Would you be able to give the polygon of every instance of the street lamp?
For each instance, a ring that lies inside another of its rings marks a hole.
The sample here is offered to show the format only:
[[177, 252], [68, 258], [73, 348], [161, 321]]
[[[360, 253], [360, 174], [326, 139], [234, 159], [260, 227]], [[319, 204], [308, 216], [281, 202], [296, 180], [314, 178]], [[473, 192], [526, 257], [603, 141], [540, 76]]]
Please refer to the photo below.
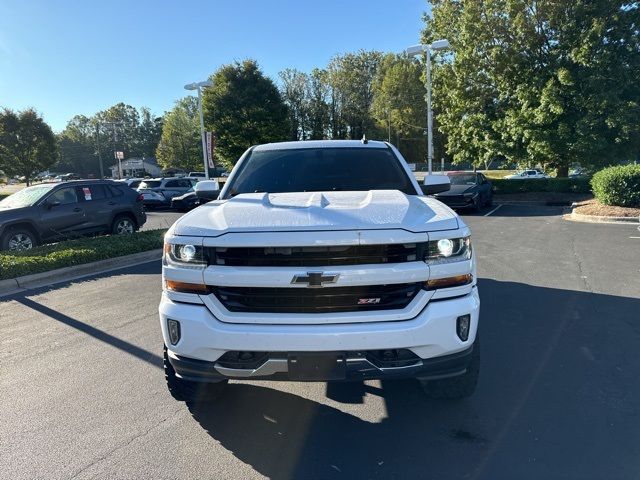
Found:
[[187, 90], [197, 90], [198, 96], [198, 104], [200, 123], [201, 137], [203, 152], [203, 157], [205, 178], [208, 180], [209, 178], [209, 171], [207, 158], [205, 134], [204, 125], [203, 110], [202, 105], [202, 88], [213, 86], [212, 82], [207, 80], [207, 81], [198, 82], [185, 85], [184, 88]]
[[433, 125], [431, 99], [431, 51], [439, 51], [449, 49], [450, 45], [449, 41], [445, 39], [441, 39], [426, 45], [422, 44], [413, 46], [406, 49], [405, 53], [410, 56], [421, 55], [423, 52], [426, 56], [426, 77], [427, 99], [427, 134], [428, 138], [427, 142], [428, 146], [427, 152], [428, 164], [428, 175], [432, 175], [433, 147]]

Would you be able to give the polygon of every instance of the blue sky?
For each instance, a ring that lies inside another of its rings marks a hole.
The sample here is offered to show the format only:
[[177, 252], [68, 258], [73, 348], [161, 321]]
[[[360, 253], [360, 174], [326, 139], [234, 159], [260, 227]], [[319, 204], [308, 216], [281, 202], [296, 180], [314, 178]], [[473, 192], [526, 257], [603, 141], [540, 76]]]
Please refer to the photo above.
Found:
[[156, 115], [170, 109], [175, 100], [185, 95], [183, 84], [204, 79], [223, 64], [247, 58], [255, 58], [265, 73], [275, 79], [282, 69], [292, 67], [305, 71], [325, 66], [334, 54], [359, 50], [399, 51], [418, 42], [422, 24], [421, 17], [428, 7], [424, 0], [279, 1], [235, 0], [202, 1], [94, 0], [0, 0], [0, 106], [15, 109], [34, 107], [56, 131], [62, 130], [69, 119], [76, 114], [88, 115], [121, 101], [137, 107], [148, 106]]

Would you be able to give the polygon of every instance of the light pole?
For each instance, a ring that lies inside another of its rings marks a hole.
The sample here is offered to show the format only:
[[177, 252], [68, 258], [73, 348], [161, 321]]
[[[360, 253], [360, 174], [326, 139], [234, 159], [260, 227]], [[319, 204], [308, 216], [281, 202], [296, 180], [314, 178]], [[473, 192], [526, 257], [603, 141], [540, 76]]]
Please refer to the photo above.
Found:
[[204, 125], [203, 111], [202, 104], [202, 88], [213, 86], [212, 82], [207, 80], [207, 81], [198, 82], [185, 85], [184, 88], [187, 90], [197, 90], [198, 96], [198, 104], [200, 123], [201, 137], [203, 152], [203, 156], [205, 179], [210, 180], [206, 148], [206, 143]]
[[449, 41], [445, 39], [441, 39], [433, 42], [427, 45], [422, 44], [413, 46], [406, 49], [405, 52], [407, 55], [414, 56], [424, 53], [426, 56], [426, 78], [427, 100], [427, 148], [428, 170], [428, 175], [432, 175], [433, 147], [433, 124], [431, 100], [431, 51], [438, 51], [448, 49], [450, 46]]
[[98, 125], [111, 126], [112, 128], [112, 143], [113, 147], [114, 157], [118, 162], [118, 175], [119, 179], [122, 179], [123, 173], [122, 171], [121, 160], [118, 156], [116, 148], [117, 135], [116, 132], [116, 126], [121, 126], [125, 125], [121, 122], [115, 122], [103, 121], [98, 123]]

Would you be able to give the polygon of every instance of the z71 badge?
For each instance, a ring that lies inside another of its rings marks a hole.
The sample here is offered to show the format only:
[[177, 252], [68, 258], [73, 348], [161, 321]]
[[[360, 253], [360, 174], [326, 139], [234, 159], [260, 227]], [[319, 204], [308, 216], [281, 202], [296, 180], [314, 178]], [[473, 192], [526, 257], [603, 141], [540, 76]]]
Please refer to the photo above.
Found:
[[361, 298], [359, 299], [358, 300], [358, 305], [373, 304], [379, 304], [381, 300], [380, 298]]

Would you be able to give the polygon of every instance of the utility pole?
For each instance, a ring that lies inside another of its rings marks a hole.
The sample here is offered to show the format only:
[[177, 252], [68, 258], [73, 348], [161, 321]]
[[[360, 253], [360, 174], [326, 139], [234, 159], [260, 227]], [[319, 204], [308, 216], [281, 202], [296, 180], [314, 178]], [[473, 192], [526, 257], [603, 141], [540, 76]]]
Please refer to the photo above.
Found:
[[104, 172], [103, 165], [100, 148], [99, 139], [99, 123], [96, 123], [96, 151], [98, 156], [100, 172], [100, 179], [103, 180], [104, 178]]
[[118, 125], [123, 125], [123, 122], [97, 122], [101, 125], [110, 125], [112, 128], [112, 143], [113, 149], [114, 159], [116, 159], [118, 163], [118, 175], [119, 179], [122, 179], [123, 173], [122, 171], [121, 158], [118, 157], [116, 147], [117, 136], [116, 127]]
[[431, 49], [427, 48], [425, 51], [426, 57], [426, 72], [427, 94], [427, 132], [428, 142], [427, 146], [428, 168], [428, 174], [432, 175], [433, 145], [433, 135], [432, 131], [433, 127], [431, 96]]
[[431, 81], [431, 52], [444, 50], [450, 48], [450, 44], [447, 40], [443, 39], [435, 41], [428, 45], [416, 45], [405, 50], [406, 54], [411, 56], [424, 54], [426, 58], [425, 60], [426, 72], [426, 85], [427, 93], [426, 97], [427, 107], [427, 153], [428, 175], [432, 175], [433, 147], [433, 125], [431, 93], [432, 88]]
[[117, 159], [118, 165], [118, 179], [121, 180], [123, 176], [121, 161], [117, 153], [116, 146], [116, 142], [117, 136], [115, 127], [115, 123], [113, 126], [113, 134], [112, 138], [113, 146], [114, 158]]
[[388, 102], [387, 105], [388, 126], [388, 141], [390, 144], [391, 140], [391, 126], [390, 107], [390, 102]]
[[203, 115], [202, 96], [202, 88], [211, 87], [213, 84], [210, 80], [188, 84], [183, 87], [187, 90], [197, 90], [198, 100], [198, 107], [200, 123], [201, 140], [203, 152], [203, 161], [206, 181], [210, 179], [209, 171], [209, 167], [207, 155], [207, 143], [205, 137], [204, 119]]

